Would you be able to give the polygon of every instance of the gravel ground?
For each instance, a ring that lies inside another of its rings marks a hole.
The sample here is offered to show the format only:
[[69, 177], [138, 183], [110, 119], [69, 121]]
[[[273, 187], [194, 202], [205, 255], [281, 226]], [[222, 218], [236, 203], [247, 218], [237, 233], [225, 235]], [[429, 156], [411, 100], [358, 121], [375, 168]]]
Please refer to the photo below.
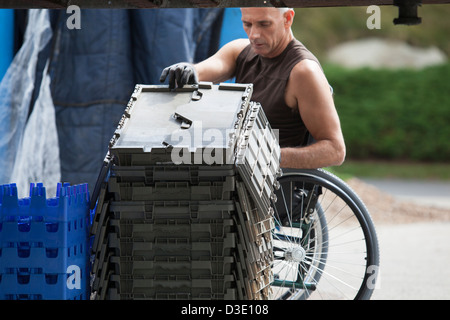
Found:
[[365, 204], [369, 211], [376, 225], [393, 224], [399, 224], [425, 222], [432, 222], [443, 221], [450, 222], [450, 209], [434, 206], [424, 205], [400, 199], [380, 190], [374, 186], [364, 182], [357, 178], [352, 178], [347, 182], [350, 186], [359, 196]]

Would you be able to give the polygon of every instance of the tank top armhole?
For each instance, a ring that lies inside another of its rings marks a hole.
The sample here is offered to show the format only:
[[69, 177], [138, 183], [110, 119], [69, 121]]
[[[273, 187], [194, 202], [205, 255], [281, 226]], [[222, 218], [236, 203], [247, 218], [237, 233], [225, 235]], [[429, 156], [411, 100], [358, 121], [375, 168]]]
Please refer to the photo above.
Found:
[[235, 76], [237, 75], [239, 70], [241, 69], [243, 61], [247, 60], [245, 59], [248, 55], [251, 48], [251, 46], [249, 43], [238, 55], [236, 59], [236, 65]]

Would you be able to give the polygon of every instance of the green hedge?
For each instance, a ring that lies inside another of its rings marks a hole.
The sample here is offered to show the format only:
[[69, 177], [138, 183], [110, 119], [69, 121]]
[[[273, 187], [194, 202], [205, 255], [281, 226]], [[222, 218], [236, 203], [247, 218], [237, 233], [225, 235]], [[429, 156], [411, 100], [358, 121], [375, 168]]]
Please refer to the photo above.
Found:
[[347, 158], [356, 159], [404, 159], [424, 161], [449, 161], [450, 154], [450, 64], [446, 64], [421, 70], [381, 70], [365, 69], [350, 70], [325, 64], [324, 69], [328, 79], [335, 91], [335, 103], [338, 110], [347, 147]]

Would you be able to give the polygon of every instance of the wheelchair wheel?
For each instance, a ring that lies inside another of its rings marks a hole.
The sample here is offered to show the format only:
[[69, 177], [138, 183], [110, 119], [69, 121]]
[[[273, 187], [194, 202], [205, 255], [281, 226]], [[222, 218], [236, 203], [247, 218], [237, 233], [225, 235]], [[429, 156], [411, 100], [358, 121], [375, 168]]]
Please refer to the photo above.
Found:
[[344, 181], [324, 170], [319, 169], [288, 171], [278, 179], [280, 186], [276, 193], [276, 201], [274, 207], [275, 228], [273, 234], [273, 249], [274, 255], [272, 293], [274, 299], [369, 299], [375, 287], [379, 264], [379, 253], [378, 242], [374, 226], [366, 207], [355, 193]]

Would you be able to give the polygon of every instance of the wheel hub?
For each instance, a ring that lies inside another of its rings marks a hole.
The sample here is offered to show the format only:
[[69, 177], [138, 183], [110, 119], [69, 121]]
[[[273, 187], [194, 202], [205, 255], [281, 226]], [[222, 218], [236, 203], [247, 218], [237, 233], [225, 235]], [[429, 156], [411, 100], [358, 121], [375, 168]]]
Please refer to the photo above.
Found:
[[303, 262], [306, 256], [306, 252], [303, 247], [298, 246], [300, 247], [291, 248], [286, 250], [285, 253], [285, 260], [295, 262]]

